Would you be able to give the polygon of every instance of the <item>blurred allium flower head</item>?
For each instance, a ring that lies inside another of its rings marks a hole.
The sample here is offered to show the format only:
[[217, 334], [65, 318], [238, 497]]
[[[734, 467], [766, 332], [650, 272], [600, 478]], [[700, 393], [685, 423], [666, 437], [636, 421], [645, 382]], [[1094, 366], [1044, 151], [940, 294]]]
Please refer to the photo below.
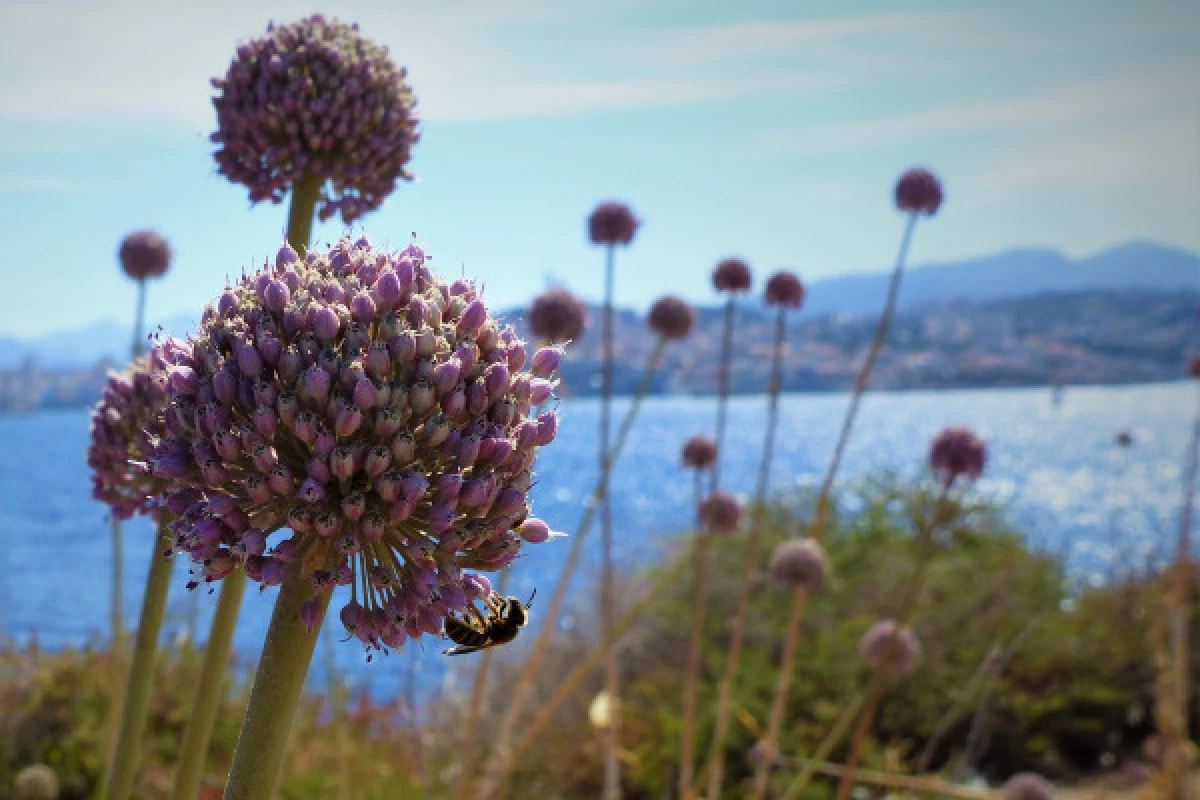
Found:
[[1188, 375], [1193, 378], [1200, 378], [1200, 356], [1195, 356], [1190, 359], [1188, 366]]
[[599, 204], [592, 212], [588, 220], [589, 239], [593, 244], [610, 245], [626, 245], [630, 244], [640, 223], [628, 206], [622, 203], [609, 201]]
[[551, 288], [535, 298], [529, 310], [528, 317], [531, 330], [538, 339], [551, 344], [577, 341], [583, 334], [587, 321], [587, 307], [582, 301], [569, 291], [563, 288]]
[[699, 515], [701, 523], [706, 530], [713, 533], [731, 533], [737, 530], [744, 508], [744, 503], [742, 499], [725, 490], [718, 489], [712, 492], [700, 501]]
[[979, 478], [983, 471], [987, 456], [985, 444], [969, 429], [961, 427], [950, 427], [945, 429], [934, 438], [929, 457], [930, 466], [947, 487], [961, 476], [972, 482]]
[[927, 169], [918, 167], [910, 169], [901, 176], [895, 187], [895, 204], [900, 211], [933, 215], [938, 211], [943, 201], [943, 190], [939, 178]]
[[118, 253], [119, 259], [124, 272], [131, 278], [139, 281], [162, 276], [167, 272], [172, 255], [170, 245], [164, 237], [152, 230], [139, 230], [128, 234], [121, 242]]
[[824, 587], [828, 571], [827, 559], [820, 545], [814, 539], [791, 539], [779, 545], [773, 553], [768, 565], [768, 576], [779, 588], [790, 589], [804, 588], [810, 595], [819, 593]]
[[726, 258], [719, 262], [712, 275], [712, 281], [715, 289], [719, 291], [742, 292], [749, 290], [752, 284], [752, 273], [746, 262], [738, 258]]
[[24, 768], [17, 773], [15, 781], [16, 800], [57, 800], [60, 794], [60, 785], [55, 772], [49, 767], [43, 764], [36, 764]]
[[122, 372], [110, 372], [100, 400], [92, 413], [88, 464], [92, 471], [94, 498], [108, 505], [117, 517], [126, 519], [137, 513], [150, 513], [159, 510], [159, 503], [168, 487], [164, 480], [147, 473], [144, 467], [164, 432], [163, 413], [168, 403], [167, 378], [168, 358], [184, 348], [184, 343], [174, 339], [167, 339], [156, 344], [147, 355], [138, 358]]
[[346, 224], [379, 207], [398, 181], [413, 178], [406, 166], [418, 137], [414, 95], [406, 82], [406, 70], [392, 62], [387, 49], [363, 37], [357, 27], [318, 14], [293, 23], [269, 26], [266, 36], [241, 44], [224, 78], [214, 78], [217, 131], [211, 135], [219, 172], [229, 180], [249, 187], [251, 202], [278, 201], [306, 173], [320, 177], [323, 185], [317, 214], [324, 220], [339, 212]]
[[1002, 800], [1053, 800], [1055, 793], [1052, 785], [1042, 777], [1034, 773], [1025, 772], [1013, 775], [1004, 785], [1002, 792]]
[[765, 299], [768, 305], [798, 308], [802, 307], [805, 296], [805, 289], [804, 285], [795, 273], [788, 271], [780, 271], [773, 274], [768, 280], [765, 292]]
[[666, 339], [682, 339], [689, 335], [696, 323], [696, 313], [692, 306], [686, 301], [676, 296], [670, 295], [661, 298], [654, 303], [649, 312], [647, 319], [649, 326], [660, 336]]
[[718, 453], [718, 446], [716, 441], [711, 437], [704, 435], [694, 435], [685, 442], [682, 451], [682, 462], [685, 467], [699, 470], [710, 469], [716, 464]]
[[860, 653], [865, 662], [874, 669], [885, 669], [890, 678], [899, 678], [908, 675], [916, 665], [921, 655], [921, 645], [914, 632], [908, 627], [898, 628], [894, 620], [886, 619], [874, 624], [864, 635], [860, 643]]
[[[414, 244], [395, 254], [345, 237], [326, 252], [311, 251], [304, 261], [285, 243], [273, 263], [239, 281], [207, 309], [189, 350], [176, 356], [169, 371], [170, 404], [163, 416], [168, 433], [152, 460], [152, 471], [177, 483], [167, 502], [180, 519], [173, 527], [176, 549], [191, 556], [199, 580], [217, 581], [239, 566], [264, 586], [282, 582], [288, 563], [298, 560], [315, 596], [340, 584], [353, 586], [353, 600], [339, 612], [343, 626], [369, 648], [399, 647], [406, 639], [441, 632], [443, 617], [490, 592], [489, 580], [474, 571], [497, 571], [514, 561], [523, 543], [551, 538], [547, 524], [528, 515], [536, 452], [556, 436], [557, 418], [552, 410], [531, 417], [531, 409], [552, 397], [557, 350], [542, 350], [527, 361], [525, 346], [512, 329], [492, 320], [474, 284], [461, 278], [448, 285], [428, 268], [423, 250]], [[320, 610], [314, 596], [303, 618], [316, 625]]]

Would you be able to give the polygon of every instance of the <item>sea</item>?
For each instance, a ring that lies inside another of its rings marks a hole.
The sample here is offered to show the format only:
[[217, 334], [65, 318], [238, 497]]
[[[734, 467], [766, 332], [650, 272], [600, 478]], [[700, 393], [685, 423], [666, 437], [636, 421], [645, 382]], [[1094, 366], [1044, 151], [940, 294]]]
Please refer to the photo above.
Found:
[[[1076, 580], [1100, 582], [1120, 564], [1151, 564], [1171, 552], [1180, 521], [1185, 453], [1199, 406], [1196, 383], [1051, 389], [878, 392], [865, 396], [844, 464], [842, 486], [886, 470], [905, 478], [921, 473], [932, 436], [947, 425], [970, 425], [987, 443], [990, 461], [976, 491], [1001, 503], [1012, 525], [1038, 547], [1065, 557]], [[0, 636], [17, 646], [55, 648], [101, 644], [108, 638], [112, 556], [107, 508], [92, 499], [87, 461], [89, 411], [67, 410], [0, 417]], [[693, 480], [678, 463], [681, 446], [689, 436], [714, 430], [715, 399], [663, 395], [645, 400], [612, 481], [617, 568], [634, 570], [664, 557], [681, 540], [693, 518]], [[592, 398], [561, 401], [558, 439], [540, 453], [533, 499], [534, 512], [558, 530], [573, 532], [586, 505], [596, 477], [598, 402]], [[331, 613], [309, 679], [321, 682], [332, 663], [348, 684], [385, 698], [436, 684], [449, 690], [469, 679], [471, 657], [445, 658], [437, 641], [367, 661], [359, 643], [347, 640]], [[782, 397], [771, 488], [780, 494], [815, 485], [824, 473], [848, 399], [848, 394], [796, 394]], [[721, 485], [746, 495], [754, 490], [766, 422], [766, 396], [740, 396], [730, 399]], [[204, 639], [216, 596], [204, 590], [187, 591], [185, 565], [176, 566], [163, 637], [169, 643]], [[509, 593], [549, 598], [567, 552], [568, 539], [529, 547], [513, 569]], [[150, 524], [138, 519], [125, 524], [124, 609], [127, 625], [135, 627], [153, 542]], [[260, 651], [274, 596], [250, 584], [234, 642], [239, 663], [248, 669]], [[571, 596], [582, 614], [594, 595], [600, 541], [593, 530]], [[615, 400], [615, 419], [622, 419], [631, 401]], [[1133, 436], [1132, 445], [1119, 447], [1115, 438], [1123, 431]]]

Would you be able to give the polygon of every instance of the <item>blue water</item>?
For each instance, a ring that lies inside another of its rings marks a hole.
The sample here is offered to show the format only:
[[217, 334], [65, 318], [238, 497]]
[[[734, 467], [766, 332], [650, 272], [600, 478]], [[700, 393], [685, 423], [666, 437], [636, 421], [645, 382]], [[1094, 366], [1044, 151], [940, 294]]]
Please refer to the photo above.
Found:
[[[947, 424], [972, 425], [989, 444], [990, 461], [979, 490], [1007, 503], [1009, 516], [1040, 547], [1068, 554], [1082, 580], [1100, 580], [1113, 563], [1141, 563], [1165, 553], [1176, 532], [1181, 496], [1182, 462], [1196, 406], [1195, 385], [1180, 384], [1068, 390], [1057, 407], [1048, 390], [881, 393], [866, 397], [842, 474], [849, 480], [880, 467], [911, 475], [921, 468], [931, 436]], [[84, 456], [88, 434], [88, 413], [72, 411], [0, 418], [0, 632], [22, 643], [35, 635], [44, 647], [103, 640], [108, 630], [111, 547], [105, 508], [92, 500]], [[678, 466], [678, 450], [689, 435], [712, 430], [713, 400], [669, 397], [648, 399], [614, 479], [616, 558], [630, 568], [657, 559], [691, 517], [691, 479]], [[597, 405], [592, 399], [563, 402], [559, 439], [541, 454], [534, 497], [536, 513], [560, 529], [572, 531], [594, 479]], [[783, 398], [773, 484], [777, 490], [815, 483], [825, 467], [848, 396], [802, 395]], [[334, 656], [351, 677], [383, 695], [399, 690], [411, 668], [422, 684], [439, 675], [455, 679], [435, 643], [365, 664], [358, 644], [331, 642]], [[763, 434], [765, 397], [732, 399], [722, 483], [738, 492], [752, 492]], [[548, 597], [568, 545], [563, 539], [528, 550], [515, 569], [511, 591], [525, 595], [535, 586]], [[179, 637], [193, 624], [203, 637], [216, 596], [184, 590], [184, 565], [178, 564], [170, 598], [166, 637]], [[126, 617], [135, 626], [152, 540], [150, 525], [136, 520], [126, 525]], [[236, 637], [237, 652], [249, 663], [261, 645], [273, 598], [250, 587]], [[582, 582], [591, 581], [600, 543], [594, 532], [587, 543]], [[1122, 450], [1113, 441], [1120, 430], [1132, 431], [1136, 444]], [[324, 661], [319, 651], [312, 674], [319, 679]], [[577, 593], [581, 602], [591, 596], [586, 587]], [[618, 400], [617, 420], [628, 403]], [[341, 637], [331, 624], [324, 635]]]

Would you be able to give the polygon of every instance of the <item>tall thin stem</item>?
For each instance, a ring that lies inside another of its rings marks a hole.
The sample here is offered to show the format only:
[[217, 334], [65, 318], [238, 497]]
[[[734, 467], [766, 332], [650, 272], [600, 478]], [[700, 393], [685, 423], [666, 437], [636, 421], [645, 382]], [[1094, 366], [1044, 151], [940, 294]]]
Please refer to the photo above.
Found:
[[199, 681], [182, 742], [176, 770], [172, 795], [174, 800], [193, 800], [196, 796], [203, 773], [209, 742], [222, 697], [221, 687], [228, 668], [235, 627], [246, 583], [246, 576], [240, 568], [232, 572], [223, 580], [206, 647]]
[[740, 662], [750, 599], [764, 524], [765, 503], [769, 491], [774, 441], [779, 415], [779, 399], [782, 387], [782, 362], [786, 339], [786, 308], [781, 306], [777, 313], [769, 390], [767, 423], [762, 458], [760, 463], [751, 523], [745, 544], [739, 580], [738, 596], [728, 652], [718, 689], [716, 720], [713, 739], [708, 756], [708, 800], [718, 800], [723, 779], [724, 755], [724, 743], [727, 736], [733, 707], [733, 688]]
[[854, 720], [863, 700], [863, 696], [861, 692], [854, 696], [844, 709], [832, 728], [818, 747], [811, 759], [807, 760], [801, 772], [787, 789], [781, 800], [795, 800], [807, 786], [814, 772], [814, 764], [825, 761], [834, 748], [841, 740], [847, 729]]
[[718, 369], [718, 389], [715, 439], [717, 446], [717, 458], [713, 468], [711, 489], [716, 490], [720, 484], [720, 470], [727, 416], [727, 403], [731, 388], [731, 368], [732, 346], [736, 306], [736, 293], [731, 292], [725, 307], [722, 332], [722, 341]]
[[511, 687], [511, 699], [500, 726], [499, 733], [493, 737], [498, 749], [485, 761], [489, 764], [475, 796], [481, 800], [490, 797], [498, 785], [497, 781], [511, 758], [508, 742], [513, 741], [517, 721], [532, 690], [534, 680], [546, 655], [563, 607], [570, 581], [581, 557], [583, 544], [596, 516], [601, 503], [607, 495], [612, 468], [621, 453], [636, 420], [643, 401], [651, 386], [668, 340], [660, 338], [650, 356], [636, 393], [625, 415], [597, 480], [591, 499], [572, 539], [571, 546], [546, 612], [546, 621], [540, 630], [515, 686]]
[[139, 278], [137, 282], [137, 298], [134, 325], [132, 335], [131, 352], [133, 359], [139, 357], [145, 351], [145, 342], [143, 336], [144, 317], [147, 286], [146, 278]]
[[108, 779], [105, 796], [109, 800], [127, 800], [133, 793], [141, 737], [145, 726], [150, 696], [153, 687], [158, 640], [163, 620], [171, 573], [172, 561], [163, 555], [170, 548], [169, 535], [164, 527], [156, 535], [128, 679], [119, 734], [112, 767]]
[[702, 471], [697, 468], [694, 472], [694, 495], [693, 502], [697, 512], [692, 544], [692, 583], [691, 624], [683, 706], [683, 727], [681, 744], [679, 797], [683, 800], [689, 798], [693, 777], [697, 695], [701, 660], [707, 586], [707, 575], [712, 539], [712, 535], [701, 528], [698, 510], [702, 494]]
[[[603, 470], [608, 456], [610, 433], [614, 359], [613, 319], [615, 247], [610, 243], [606, 250], [605, 281], [605, 296], [602, 331], [603, 345], [603, 366], [598, 467]], [[617, 648], [613, 647], [606, 654], [604, 669], [604, 681], [611, 707], [609, 724], [604, 728], [604, 800], [617, 800], [620, 795], [620, 766], [618, 758], [621, 713], [619, 689], [619, 666]], [[607, 492], [600, 501], [602, 542], [601, 608], [602, 628], [605, 638], [611, 638], [615, 612], [612, 513], [610, 496]]]
[[770, 713], [767, 733], [756, 769], [753, 796], [755, 800], [761, 800], [766, 794], [782, 726], [783, 715], [794, 669], [794, 661], [799, 637], [800, 623], [802, 619], [808, 592], [805, 587], [796, 587], [794, 593], [774, 697]]
[[[321, 626], [319, 620], [310, 631], [301, 619], [301, 607], [312, 595], [311, 583], [301, 573], [301, 559], [291, 564], [280, 588], [258, 666], [224, 794], [225, 800], [264, 800], [271, 796], [285, 753], [287, 741]], [[329, 600], [329, 593], [319, 595], [322, 619]]]
[[123, 616], [123, 574], [124, 558], [122, 522], [113, 513], [111, 523], [112, 565], [111, 612], [110, 694], [105, 771], [105, 783], [111, 773], [118, 739], [125, 696], [125, 684], [128, 673], [126, 632]]
[[851, 750], [837, 794], [837, 800], [847, 800], [854, 783], [855, 772], [861, 760], [863, 747], [872, 725], [878, 705], [887, 681], [892, 678], [891, 667], [900, 644], [900, 630], [909, 622], [924, 586], [926, 572], [933, 553], [935, 532], [942, 518], [950, 485], [947, 481], [938, 496], [932, 518], [924, 521], [918, 533], [918, 554], [914, 573], [895, 619], [895, 632], [889, 639], [881, 660], [874, 670], [867, 688], [865, 706], [857, 724], [851, 744]]

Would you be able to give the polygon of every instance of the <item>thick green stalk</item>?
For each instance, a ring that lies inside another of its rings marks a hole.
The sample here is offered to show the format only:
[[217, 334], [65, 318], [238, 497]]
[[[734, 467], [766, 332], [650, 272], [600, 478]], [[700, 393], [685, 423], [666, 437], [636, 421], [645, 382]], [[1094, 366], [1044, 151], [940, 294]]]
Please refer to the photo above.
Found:
[[146, 586], [122, 715], [122, 719], [112, 768], [108, 778], [106, 797], [110, 800], [127, 800], [133, 792], [140, 741], [145, 725], [151, 691], [153, 687], [158, 639], [161, 630], [172, 569], [172, 561], [162, 554], [170, 547], [165, 528], [155, 538], [149, 575]]
[[[313, 595], [311, 584], [301, 573], [301, 560], [291, 564], [276, 601], [238, 741], [224, 795], [225, 800], [266, 800], [270, 797], [282, 764], [290, 731], [321, 626], [319, 622], [310, 631], [301, 619], [301, 607]], [[317, 596], [322, 603], [322, 617], [330, 599], [328, 593]]]
[[198, 685], [182, 743], [176, 771], [172, 796], [176, 800], [193, 800], [199, 788], [212, 731], [221, 701], [221, 690], [229, 661], [234, 633], [247, 578], [242, 569], [236, 569], [223, 580], [218, 602], [211, 626]]
[[320, 194], [322, 179], [318, 176], [306, 174], [293, 184], [287, 230], [287, 239], [290, 245], [302, 256], [306, 253], [311, 240], [314, 210]]

